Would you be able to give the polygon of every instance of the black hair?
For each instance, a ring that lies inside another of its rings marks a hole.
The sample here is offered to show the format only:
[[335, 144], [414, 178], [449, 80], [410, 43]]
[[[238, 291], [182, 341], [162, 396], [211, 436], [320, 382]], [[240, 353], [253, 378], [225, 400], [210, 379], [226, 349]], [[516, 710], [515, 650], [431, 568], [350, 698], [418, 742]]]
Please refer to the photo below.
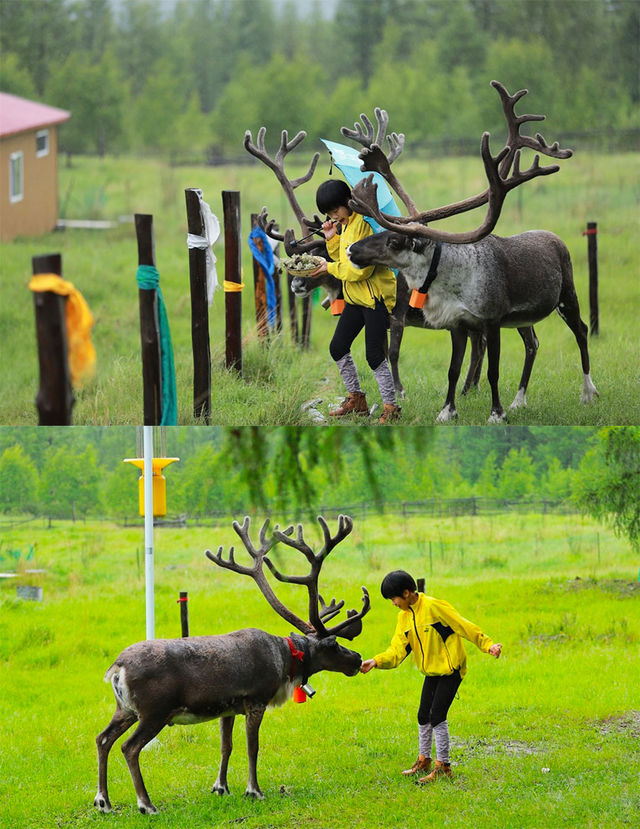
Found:
[[338, 179], [331, 179], [322, 183], [318, 188], [316, 194], [316, 202], [318, 211], [322, 214], [327, 214], [329, 211], [341, 206], [348, 207], [348, 202], [351, 197], [351, 190], [345, 181]]
[[386, 599], [391, 599], [395, 597], [402, 597], [404, 589], [413, 592], [417, 592], [417, 587], [416, 582], [410, 574], [403, 570], [396, 570], [387, 574], [384, 578], [381, 585], [381, 590], [382, 596]]

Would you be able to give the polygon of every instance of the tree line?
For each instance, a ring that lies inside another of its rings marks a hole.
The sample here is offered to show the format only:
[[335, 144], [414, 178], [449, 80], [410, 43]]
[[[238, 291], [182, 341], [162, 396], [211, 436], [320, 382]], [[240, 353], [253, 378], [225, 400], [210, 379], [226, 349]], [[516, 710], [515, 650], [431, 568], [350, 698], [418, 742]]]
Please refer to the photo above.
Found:
[[512, 92], [524, 87], [529, 89], [528, 109], [548, 115], [552, 136], [638, 127], [640, 10], [636, 0], [458, 0], [338, 0], [328, 15], [323, 0], [125, 0], [36, 0], [4, 0], [0, 7], [0, 89], [70, 110], [73, 118], [60, 129], [61, 149], [68, 153], [98, 154], [132, 152], [157, 153], [173, 161], [216, 161], [243, 156], [242, 141], [245, 130], [264, 126], [275, 143], [284, 127], [292, 134], [304, 128], [313, 140], [322, 137], [339, 140], [339, 126], [352, 125], [362, 111], [372, 115], [375, 105], [389, 110], [392, 129], [406, 133], [408, 145], [415, 148], [430, 141], [472, 139], [475, 148], [484, 129], [501, 136], [504, 131], [500, 102], [488, 83], [497, 78]]
[[[166, 469], [168, 513], [175, 515], [243, 514], [250, 509], [268, 510], [291, 520], [322, 505], [341, 508], [367, 500], [382, 509], [388, 503], [477, 496], [497, 497], [512, 500], [535, 498], [560, 502], [573, 499], [577, 505], [601, 519], [611, 519], [618, 530], [637, 545], [640, 534], [640, 427], [614, 427], [600, 430], [584, 427], [473, 427], [446, 429], [347, 430], [339, 427], [300, 430], [283, 427], [270, 429], [242, 428], [185, 429], [177, 427], [166, 430], [165, 456], [182, 459]], [[122, 460], [136, 456], [136, 428], [130, 427], [23, 428], [0, 428], [0, 509], [5, 515], [28, 514], [62, 518], [104, 516], [120, 520], [138, 515], [138, 470]]]

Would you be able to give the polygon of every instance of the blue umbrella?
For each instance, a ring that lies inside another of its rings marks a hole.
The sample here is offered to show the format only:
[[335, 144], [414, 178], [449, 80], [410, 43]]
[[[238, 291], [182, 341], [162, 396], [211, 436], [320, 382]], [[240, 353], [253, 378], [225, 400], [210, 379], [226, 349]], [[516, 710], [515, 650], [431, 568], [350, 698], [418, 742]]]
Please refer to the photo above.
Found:
[[[321, 139], [329, 151], [333, 162], [341, 171], [350, 186], [354, 187], [357, 183], [372, 174], [360, 169], [362, 161], [359, 157], [359, 152], [356, 148], [323, 139]], [[377, 200], [380, 211], [395, 216], [402, 215], [384, 178], [379, 173], [373, 172], [373, 180], [377, 185]], [[365, 219], [375, 232], [381, 232], [383, 229], [373, 218], [364, 216]]]

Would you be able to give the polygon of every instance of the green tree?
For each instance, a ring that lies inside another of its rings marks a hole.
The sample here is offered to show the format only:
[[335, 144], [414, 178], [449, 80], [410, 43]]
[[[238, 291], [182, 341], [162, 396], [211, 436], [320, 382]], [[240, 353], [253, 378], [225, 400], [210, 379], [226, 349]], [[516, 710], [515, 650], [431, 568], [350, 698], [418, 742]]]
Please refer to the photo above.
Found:
[[30, 99], [35, 98], [37, 94], [32, 76], [29, 70], [22, 65], [18, 56], [14, 53], [9, 52], [0, 56], [0, 89], [5, 92]]
[[132, 517], [138, 515], [139, 511], [138, 481], [140, 471], [128, 464], [120, 462], [113, 471], [104, 478], [100, 492], [100, 499], [107, 516], [114, 518]]
[[635, 426], [605, 428], [598, 432], [595, 445], [585, 456], [574, 478], [573, 497], [581, 509], [598, 519], [606, 521], [613, 527], [616, 533], [628, 539], [634, 549], [640, 551], [640, 427]]
[[99, 492], [100, 472], [97, 462], [95, 447], [89, 444], [82, 453], [76, 453], [64, 447], [56, 449], [52, 448], [48, 454], [40, 477], [40, 497], [41, 509], [51, 517], [64, 517], [86, 515], [91, 510], [97, 511], [99, 507]]
[[0, 458], [0, 507], [3, 512], [34, 511], [37, 495], [38, 475], [34, 463], [19, 444], [4, 450]]
[[523, 446], [520, 450], [511, 448], [501, 467], [498, 485], [498, 493], [500, 497], [512, 500], [523, 498], [535, 492], [536, 479], [533, 461], [527, 449]]

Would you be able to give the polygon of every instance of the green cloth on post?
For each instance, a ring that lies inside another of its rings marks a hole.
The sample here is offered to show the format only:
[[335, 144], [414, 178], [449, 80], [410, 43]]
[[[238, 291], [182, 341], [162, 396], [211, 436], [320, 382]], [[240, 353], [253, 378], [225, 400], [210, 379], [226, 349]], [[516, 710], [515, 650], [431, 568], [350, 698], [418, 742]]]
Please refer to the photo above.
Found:
[[159, 272], [154, 266], [139, 265], [136, 276], [138, 287], [143, 290], [156, 290], [161, 359], [162, 401], [162, 412], [160, 425], [177, 425], [177, 401], [175, 372], [172, 343], [166, 309], [159, 284]]

